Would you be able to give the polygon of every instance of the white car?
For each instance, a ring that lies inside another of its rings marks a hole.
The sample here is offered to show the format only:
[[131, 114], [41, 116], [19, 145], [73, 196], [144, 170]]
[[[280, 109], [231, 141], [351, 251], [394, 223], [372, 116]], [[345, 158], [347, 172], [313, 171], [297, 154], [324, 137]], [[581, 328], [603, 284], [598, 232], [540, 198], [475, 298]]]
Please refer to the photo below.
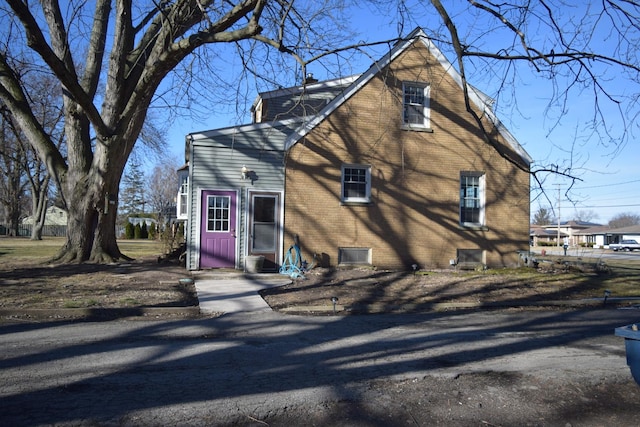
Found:
[[619, 243], [609, 245], [609, 249], [613, 249], [611, 250], [616, 251], [622, 250], [627, 251], [640, 250], [640, 244], [635, 240], [623, 240]]

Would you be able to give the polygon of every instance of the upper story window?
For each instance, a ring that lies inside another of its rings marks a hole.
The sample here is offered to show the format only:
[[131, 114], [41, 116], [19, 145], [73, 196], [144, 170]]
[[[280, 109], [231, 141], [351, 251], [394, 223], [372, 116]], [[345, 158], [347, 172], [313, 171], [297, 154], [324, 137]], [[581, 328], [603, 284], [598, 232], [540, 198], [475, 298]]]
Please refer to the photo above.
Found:
[[403, 85], [403, 126], [411, 128], [430, 128], [429, 98], [429, 85], [424, 83], [405, 82]]
[[466, 226], [483, 226], [485, 222], [485, 175], [480, 172], [462, 172], [460, 176], [460, 224]]
[[344, 202], [367, 203], [371, 201], [371, 167], [367, 165], [342, 165], [342, 187], [341, 200]]

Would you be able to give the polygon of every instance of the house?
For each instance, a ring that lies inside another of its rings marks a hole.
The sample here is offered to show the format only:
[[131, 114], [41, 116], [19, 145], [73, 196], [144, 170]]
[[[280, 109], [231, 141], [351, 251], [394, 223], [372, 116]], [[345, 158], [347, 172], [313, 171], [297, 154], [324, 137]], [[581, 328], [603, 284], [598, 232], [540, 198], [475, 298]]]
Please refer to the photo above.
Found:
[[[67, 213], [65, 210], [55, 206], [49, 206], [46, 210], [44, 225], [47, 226], [67, 226]], [[22, 220], [22, 224], [29, 225], [34, 225], [34, 220], [33, 216], [27, 216]]]
[[622, 240], [635, 240], [640, 242], [640, 225], [635, 225], [614, 229], [606, 225], [601, 225], [588, 228], [580, 231], [576, 233], [580, 240], [586, 244], [593, 245], [594, 248], [608, 248], [608, 245], [614, 243], [618, 243]]
[[632, 225], [630, 226], [608, 230], [605, 236], [605, 244], [608, 245], [612, 243], [618, 243], [622, 240], [635, 240], [640, 243], [640, 225]]
[[568, 221], [563, 221], [558, 224], [545, 225], [541, 226], [546, 232], [552, 235], [558, 235], [558, 229], [561, 238], [567, 237], [570, 246], [576, 246], [587, 243], [589, 239], [586, 238], [585, 230], [593, 229], [598, 230], [604, 227], [600, 224], [587, 221], [575, 220], [570, 220]]
[[[517, 265], [519, 250], [529, 249], [529, 155], [494, 115], [489, 98], [469, 85], [464, 86], [461, 76], [419, 28], [360, 75], [318, 83], [310, 75], [301, 86], [259, 93], [252, 110], [252, 124], [193, 133], [186, 136], [188, 198], [186, 215], [187, 269], [244, 268], [245, 256], [264, 256], [264, 270], [276, 271], [290, 245], [297, 240], [307, 261], [314, 257], [323, 266], [354, 265], [399, 269], [448, 267], [455, 263], [491, 266]], [[479, 119], [466, 112], [463, 88], [468, 91], [470, 102]]]
[[548, 246], [553, 244], [558, 246], [562, 245], [565, 237], [569, 238], [567, 233], [562, 232], [558, 233], [557, 229], [551, 229], [538, 225], [531, 225], [530, 234], [530, 242], [531, 246], [538, 246], [543, 245]]

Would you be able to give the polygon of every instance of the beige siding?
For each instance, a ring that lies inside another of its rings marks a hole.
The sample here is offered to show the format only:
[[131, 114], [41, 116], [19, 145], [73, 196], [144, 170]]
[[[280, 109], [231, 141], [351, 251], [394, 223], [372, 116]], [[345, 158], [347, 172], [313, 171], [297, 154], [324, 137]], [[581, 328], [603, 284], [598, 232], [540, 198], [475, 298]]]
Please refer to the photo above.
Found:
[[[377, 267], [408, 268], [414, 261], [424, 268], [446, 267], [458, 249], [482, 249], [486, 251], [486, 262], [491, 266], [511, 265], [517, 262], [516, 250], [528, 248], [529, 220], [529, 175], [504, 159], [482, 139], [478, 126], [465, 109], [461, 89], [430, 55], [424, 45], [418, 44], [401, 55], [290, 150], [286, 160], [285, 230], [287, 239], [298, 233], [307, 257], [316, 252], [336, 265], [339, 247], [372, 247], [372, 263]], [[486, 173], [486, 226], [479, 230], [459, 226], [459, 180], [461, 171], [478, 171]], [[402, 81], [426, 82], [430, 84], [431, 132], [402, 130]], [[372, 204], [365, 206], [343, 206], [340, 201], [342, 163], [370, 164], [372, 169]]]

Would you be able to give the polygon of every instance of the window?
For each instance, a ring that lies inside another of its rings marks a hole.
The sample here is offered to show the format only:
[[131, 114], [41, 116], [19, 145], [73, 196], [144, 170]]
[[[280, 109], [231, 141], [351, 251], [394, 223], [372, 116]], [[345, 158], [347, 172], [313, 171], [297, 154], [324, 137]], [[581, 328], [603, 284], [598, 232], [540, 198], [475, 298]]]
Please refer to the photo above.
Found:
[[276, 250], [277, 235], [277, 222], [276, 218], [277, 208], [277, 202], [278, 198], [275, 196], [261, 196], [255, 195], [253, 198], [253, 209], [251, 245], [252, 252], [258, 252], [263, 251], [271, 252]]
[[430, 124], [429, 109], [429, 85], [416, 83], [403, 83], [403, 124], [408, 127], [429, 128]]
[[485, 260], [486, 256], [485, 251], [480, 249], [457, 249], [457, 264], [458, 268], [463, 269], [473, 269], [479, 266], [485, 266], [486, 264]]
[[460, 224], [468, 226], [480, 226], [484, 225], [484, 174], [477, 172], [462, 172], [460, 179]]
[[181, 176], [181, 183], [179, 188], [177, 206], [177, 218], [186, 218], [187, 214], [187, 209], [188, 187], [188, 176], [189, 175], [185, 174]]
[[207, 232], [228, 232], [230, 229], [230, 197], [226, 196], [207, 196]]
[[367, 264], [371, 265], [371, 248], [339, 248], [338, 261], [339, 264], [358, 264], [362, 265]]
[[371, 184], [371, 179], [370, 166], [356, 165], [343, 165], [342, 170], [342, 194], [341, 198], [343, 202], [347, 202], [366, 203], [370, 202]]

